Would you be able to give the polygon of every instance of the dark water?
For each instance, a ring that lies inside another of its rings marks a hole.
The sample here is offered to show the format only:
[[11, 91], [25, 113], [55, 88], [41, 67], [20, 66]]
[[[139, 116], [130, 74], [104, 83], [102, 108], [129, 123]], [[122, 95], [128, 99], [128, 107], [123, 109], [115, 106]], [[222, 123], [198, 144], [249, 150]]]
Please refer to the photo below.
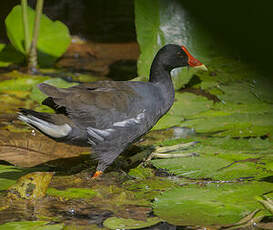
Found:
[[[62, 0], [58, 1], [52, 0], [46, 0], [44, 3], [44, 8], [43, 12], [50, 18], [54, 20], [59, 20], [66, 24], [69, 27], [71, 34], [79, 35], [89, 40], [100, 42], [122, 42], [135, 41], [136, 37], [134, 21], [134, 1], [120, 0], [79, 0], [75, 1], [71, 0]], [[20, 3], [18, 1], [12, 0], [10, 1], [2, 1], [0, 11], [0, 34], [1, 40], [6, 39], [4, 19], [12, 8], [12, 7]], [[31, 7], [35, 8], [36, 0], [27, 1]]]

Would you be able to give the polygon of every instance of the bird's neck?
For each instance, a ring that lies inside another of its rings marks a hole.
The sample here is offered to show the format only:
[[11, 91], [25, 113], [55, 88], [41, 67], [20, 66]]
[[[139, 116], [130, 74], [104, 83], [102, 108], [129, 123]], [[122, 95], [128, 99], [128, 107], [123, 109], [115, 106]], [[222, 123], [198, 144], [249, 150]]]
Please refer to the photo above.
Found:
[[175, 94], [173, 84], [170, 73], [170, 70], [169, 70], [162, 65], [158, 59], [155, 59], [152, 64], [151, 68], [149, 81], [154, 84], [160, 89], [164, 102], [164, 106], [163, 106], [167, 112], [172, 105], [174, 101], [174, 98]]

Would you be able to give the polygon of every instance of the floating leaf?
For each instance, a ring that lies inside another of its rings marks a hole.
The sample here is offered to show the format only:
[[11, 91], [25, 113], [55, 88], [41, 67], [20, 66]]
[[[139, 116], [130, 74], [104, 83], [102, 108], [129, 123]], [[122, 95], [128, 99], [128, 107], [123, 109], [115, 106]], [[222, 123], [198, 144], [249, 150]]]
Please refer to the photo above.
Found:
[[5, 80], [0, 82], [0, 90], [15, 90], [26, 91], [31, 90], [33, 86], [35, 86], [40, 83], [48, 79], [48, 77], [40, 76], [32, 76], [23, 74], [19, 74], [19, 75], [18, 79], [17, 77], [9, 80]]
[[232, 160], [240, 160], [248, 158], [256, 158], [263, 157], [268, 154], [272, 154], [273, 143], [270, 139], [254, 138], [250, 138], [246, 139], [244, 138], [236, 139], [229, 137], [200, 137], [196, 136], [194, 139], [186, 140], [189, 141], [199, 141], [200, 143], [191, 147], [191, 151], [198, 152], [196, 153], [203, 154], [224, 158]]
[[161, 119], [160, 120], [153, 129], [155, 130], [159, 129], [163, 129], [178, 125], [182, 123], [185, 118], [192, 116], [195, 114], [209, 110], [213, 103], [213, 102], [209, 100], [205, 97], [196, 95], [191, 93], [181, 93], [177, 92], [175, 96], [175, 101], [172, 107], [168, 113]]
[[179, 176], [184, 176], [184, 177], [197, 179], [208, 178], [214, 180], [231, 180], [243, 178], [259, 178], [273, 175], [272, 173], [267, 171], [263, 168], [256, 164], [256, 159], [251, 159], [243, 161], [233, 161], [213, 156], [203, 156], [198, 157], [178, 158], [164, 159], [156, 160], [152, 160], [152, 164], [156, 167], [166, 169], [170, 172], [175, 174]]
[[171, 224], [176, 225], [197, 225], [202, 226], [231, 224], [235, 223], [255, 210], [263, 208], [261, 204], [255, 200], [255, 196], [268, 192], [272, 190], [272, 184], [264, 182], [253, 182], [244, 184], [240, 183], [234, 184], [208, 184], [204, 186], [195, 185], [180, 187], [164, 193], [155, 200], [154, 205], [154, 213], [161, 218]]
[[109, 217], [111, 218], [106, 219], [103, 224], [106, 227], [110, 229], [137, 229], [146, 228], [154, 225], [160, 222], [161, 220], [157, 217], [147, 218], [147, 220], [146, 221], [142, 221], [133, 219], [129, 219], [113, 217]]
[[170, 189], [176, 186], [175, 182], [170, 181], [166, 178], [154, 177], [147, 179], [130, 180], [123, 183], [123, 187], [130, 191], [134, 192], [135, 197], [138, 199], [145, 199], [152, 200], [158, 195], [162, 192]]
[[34, 172], [23, 176], [19, 178], [17, 182], [8, 189], [9, 191], [8, 195], [10, 198], [17, 199], [23, 198], [26, 199], [38, 199], [44, 197], [48, 186], [51, 181], [53, 174], [52, 172]]
[[[41, 16], [39, 34], [37, 45], [38, 53], [38, 60], [41, 65], [49, 65], [53, 64], [56, 60], [58, 58], [65, 52], [69, 45], [71, 40], [68, 29], [62, 22], [58, 21], [51, 21], [47, 16], [43, 15]], [[22, 12], [21, 6], [17, 4], [12, 10], [7, 17], [5, 21], [7, 33], [9, 39], [13, 46], [22, 53], [26, 55], [24, 44], [24, 32], [21, 12]], [[35, 15], [35, 11], [28, 6], [27, 11], [29, 27], [29, 37], [32, 38], [33, 27]]]
[[253, 137], [257, 136], [272, 135], [273, 133], [273, 127], [272, 114], [268, 113], [262, 115], [249, 113], [235, 113], [231, 115], [224, 114], [222, 111], [222, 116], [213, 116], [203, 117], [199, 119], [195, 119], [184, 122], [180, 125], [187, 127], [195, 129], [197, 133], [215, 133], [215, 135], [220, 136], [246, 137], [252, 136]]
[[18, 166], [23, 167], [31, 167], [53, 160], [63, 158], [67, 158], [76, 157], [82, 154], [86, 154], [90, 151], [89, 148], [68, 145], [63, 143], [59, 143], [37, 132], [34, 136], [30, 133], [9, 133], [8, 131], [0, 130], [0, 160], [4, 160]]
[[226, 103], [228, 102], [237, 103], [249, 103], [247, 104], [255, 103], [259, 103], [260, 101], [257, 97], [252, 91], [251, 85], [246, 81], [242, 82], [233, 82], [232, 84], [224, 85], [219, 86], [219, 89], [225, 93], [216, 96], [220, 99], [220, 100]]

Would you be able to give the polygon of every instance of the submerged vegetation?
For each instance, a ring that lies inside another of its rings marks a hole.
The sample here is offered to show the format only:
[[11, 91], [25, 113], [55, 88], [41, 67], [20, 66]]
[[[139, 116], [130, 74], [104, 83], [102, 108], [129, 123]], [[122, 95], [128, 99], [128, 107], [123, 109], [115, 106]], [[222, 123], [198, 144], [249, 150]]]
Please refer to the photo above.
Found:
[[[138, 79], [144, 80], [149, 74], [149, 66], [156, 50], [167, 43], [184, 44], [201, 60], [208, 66], [209, 71], [206, 73], [183, 69], [173, 73], [176, 89], [175, 103], [171, 109], [148, 134], [116, 160], [116, 164], [109, 169], [103, 177], [95, 181], [90, 180], [90, 171], [95, 168], [96, 163], [89, 157], [89, 149], [57, 143], [29, 128], [16, 119], [17, 108], [22, 107], [49, 112], [48, 108], [39, 104], [45, 97], [36, 87], [37, 83], [45, 82], [61, 87], [69, 87], [80, 82], [102, 79], [100, 75], [92, 74], [72, 73], [62, 68], [50, 70], [41, 68], [41, 75], [27, 75], [14, 70], [0, 74], [1, 115], [0, 134], [0, 229], [140, 229], [164, 223], [197, 229], [201, 226], [213, 229], [244, 229], [255, 226], [267, 229], [273, 229], [272, 205], [273, 195], [273, 115], [271, 81], [266, 75], [219, 47], [215, 47], [213, 39], [202, 28], [183, 8], [179, 1], [158, 1], [135, 0], [135, 11], [137, 35], [141, 53], [138, 63]], [[70, 37], [67, 29], [61, 22], [54, 22], [42, 15], [38, 45], [38, 58], [41, 66], [52, 65], [65, 51], [70, 42]], [[26, 54], [22, 24], [15, 20], [21, 20], [21, 6], [16, 6], [6, 19], [7, 30], [13, 47], [6, 45], [0, 46], [0, 65], [6, 66], [12, 63], [22, 63]], [[182, 143], [193, 143], [184, 148], [179, 148], [174, 151], [164, 151], [158, 154], [160, 147], [175, 146]], [[29, 29], [33, 25], [34, 11], [28, 7]], [[153, 153], [155, 158], [149, 157]]]

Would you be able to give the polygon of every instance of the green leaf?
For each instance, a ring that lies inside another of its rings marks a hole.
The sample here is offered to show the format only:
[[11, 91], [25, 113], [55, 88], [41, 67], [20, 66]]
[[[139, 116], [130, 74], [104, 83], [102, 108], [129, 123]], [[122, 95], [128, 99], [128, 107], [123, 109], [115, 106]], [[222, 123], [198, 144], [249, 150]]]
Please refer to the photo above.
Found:
[[223, 91], [224, 93], [220, 95], [217, 95], [218, 98], [225, 103], [229, 102], [236, 103], [250, 103], [248, 104], [255, 103], [259, 103], [260, 101], [257, 97], [252, 91], [252, 89], [249, 83], [245, 81], [246, 82], [241, 83], [237, 82], [233, 82], [232, 84], [219, 86], [219, 89]]
[[152, 160], [153, 165], [158, 168], [166, 169], [170, 172], [178, 176], [183, 176], [188, 178], [199, 179], [206, 179], [208, 178], [214, 180], [232, 180], [244, 178], [260, 178], [272, 175], [272, 172], [269, 172], [259, 165], [252, 161], [236, 162], [231, 160], [218, 157], [214, 156], [207, 156], [203, 155], [199, 157], [177, 158]]
[[[62, 22], [58, 21], [51, 21], [46, 15], [42, 15], [41, 19], [40, 24], [39, 36], [37, 46], [38, 54], [38, 58], [40, 65], [45, 66], [51, 65], [65, 52], [69, 45], [71, 40], [68, 29]], [[22, 18], [21, 13], [21, 6], [17, 4], [12, 10], [7, 17], [5, 21], [8, 38], [14, 47], [23, 54], [26, 55], [24, 44], [24, 34]], [[32, 37], [33, 27], [35, 15], [35, 12], [32, 8], [28, 7], [27, 14], [28, 14], [29, 32], [29, 37], [33, 38]]]
[[0, 191], [8, 189], [11, 185], [15, 184], [17, 179], [21, 176], [25, 174], [26, 172], [14, 166], [2, 165], [0, 165]]
[[236, 113], [229, 115], [225, 114], [223, 111], [219, 111], [219, 116], [214, 116], [200, 117], [200, 119], [195, 119], [183, 122], [180, 126], [193, 128], [199, 133], [215, 133], [215, 135], [220, 136], [246, 137], [253, 136], [261, 136], [270, 134], [271, 135], [273, 134], [273, 130], [272, 113], [266, 113], [261, 115], [253, 113]]
[[168, 113], [161, 119], [160, 120], [153, 129], [155, 130], [159, 129], [163, 129], [178, 125], [182, 123], [184, 119], [192, 116], [195, 114], [209, 110], [213, 103], [213, 102], [209, 100], [205, 97], [196, 95], [191, 93], [181, 93], [177, 92], [175, 96], [175, 101], [172, 107]]
[[235, 223], [255, 210], [264, 208], [255, 199], [256, 196], [268, 192], [272, 190], [272, 184], [264, 182], [253, 182], [244, 184], [240, 183], [234, 184], [208, 184], [204, 186], [195, 185], [180, 187], [164, 193], [162, 195], [155, 199], [154, 206], [154, 213], [162, 219], [173, 225], [199, 225], [203, 226], [231, 224]]
[[37, 76], [32, 75], [32, 76], [21, 74], [19, 75], [22, 77], [14, 78], [9, 80], [5, 80], [0, 82], [0, 91], [3, 90], [7, 91], [8, 90], [28, 91], [38, 84], [49, 78], [42, 76], [35, 75]]
[[0, 67], [6, 67], [10, 65], [16, 63], [14, 64], [22, 63], [24, 60], [24, 56], [10, 45], [2, 44], [0, 44]]
[[48, 186], [51, 181], [53, 174], [52, 172], [33, 172], [19, 178], [16, 183], [10, 187], [9, 186], [9, 191], [8, 196], [13, 198], [14, 199], [21, 199], [21, 198], [34, 200], [35, 199], [39, 199], [45, 196]]
[[[174, 1], [174, 0], [169, 1], [161, 0], [148, 1], [144, 0], [135, 0], [135, 20], [137, 36], [137, 40], [140, 47], [141, 54], [138, 61], [138, 75], [143, 79], [148, 79], [151, 64], [156, 53], [164, 44], [172, 43], [180, 45], [184, 45], [191, 51], [192, 55], [204, 62], [206, 61], [211, 54], [215, 52], [216, 49], [211, 49], [211, 47], [215, 47], [213, 40], [208, 38], [208, 34], [184, 9], [182, 5], [183, 1], [178, 0]], [[193, 70], [188, 71], [185, 69], [175, 69], [172, 73], [175, 88], [178, 89], [189, 81], [195, 71]]]
[[160, 222], [160, 219], [157, 217], [153, 217], [149, 218], [148, 217], [146, 221], [144, 221], [132, 219], [119, 218], [115, 217], [111, 217], [107, 219], [106, 219], [103, 224], [106, 227], [110, 229], [139, 229], [149, 227], [156, 224]]

